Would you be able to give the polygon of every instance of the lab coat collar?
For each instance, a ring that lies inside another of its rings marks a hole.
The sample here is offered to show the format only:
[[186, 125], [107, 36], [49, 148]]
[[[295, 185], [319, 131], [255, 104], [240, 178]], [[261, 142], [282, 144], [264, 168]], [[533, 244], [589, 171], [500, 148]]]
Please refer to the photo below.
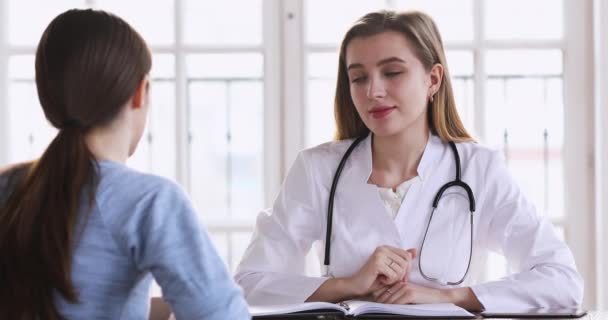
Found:
[[[418, 175], [422, 181], [430, 172], [439, 159], [439, 155], [445, 147], [443, 143], [439, 137], [429, 132], [429, 137], [419, 164], [417, 170]], [[372, 172], [372, 135], [371, 133], [361, 142], [361, 146], [356, 149], [357, 152], [362, 159], [361, 166], [361, 178], [366, 185], [369, 180]]]
[[429, 138], [417, 170], [419, 176], [423, 181], [426, 176], [430, 175], [431, 170], [435, 167], [435, 165], [439, 160], [439, 156], [446, 146], [439, 137], [429, 132]]

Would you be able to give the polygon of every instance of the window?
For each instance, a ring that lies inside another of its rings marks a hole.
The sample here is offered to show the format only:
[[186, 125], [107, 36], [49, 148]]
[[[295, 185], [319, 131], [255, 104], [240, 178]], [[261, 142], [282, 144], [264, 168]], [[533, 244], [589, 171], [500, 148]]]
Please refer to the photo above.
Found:
[[[423, 10], [434, 18], [442, 34], [458, 108], [467, 128], [482, 142], [502, 150], [512, 173], [541, 214], [552, 220], [567, 241], [572, 234], [566, 212], [567, 186], [564, 148], [568, 143], [566, 111], [576, 107], [566, 104], [568, 96], [580, 97], [581, 93], [565, 85], [572, 39], [581, 33], [567, 33], [572, 24], [584, 21], [568, 19], [574, 0], [331, 0], [236, 0], [214, 1], [186, 0], [56, 0], [0, 0], [0, 165], [36, 158], [57, 132], [46, 121], [39, 106], [34, 81], [34, 54], [38, 39], [51, 19], [68, 8], [97, 8], [114, 12], [132, 24], [148, 42], [153, 52], [149, 123], [135, 155], [128, 162], [132, 167], [176, 180], [187, 190], [227, 265], [234, 270], [249, 241], [254, 219], [260, 208], [270, 205], [297, 151], [332, 139], [334, 133], [333, 102], [339, 42], [351, 23], [367, 12], [384, 8]], [[504, 261], [491, 255], [486, 277], [495, 278], [508, 271]]]
[[8, 104], [9, 105], [7, 126], [9, 131], [8, 148], [9, 162], [15, 162], [34, 158], [41, 154], [57, 131], [49, 126], [40, 109], [34, 81], [34, 56], [31, 54], [12, 55], [8, 60], [8, 77], [9, 81], [8, 86], [9, 91]]

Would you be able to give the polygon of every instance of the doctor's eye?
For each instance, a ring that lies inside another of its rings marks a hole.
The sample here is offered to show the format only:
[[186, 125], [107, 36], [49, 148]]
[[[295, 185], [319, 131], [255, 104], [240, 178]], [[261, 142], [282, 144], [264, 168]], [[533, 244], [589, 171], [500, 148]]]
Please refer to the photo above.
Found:
[[390, 78], [395, 77], [403, 73], [402, 71], [395, 71], [391, 72], [387, 72], [386, 71], [385, 76]]
[[351, 83], [359, 83], [364, 82], [367, 78], [367, 76], [353, 76], [355, 77], [351, 77]]

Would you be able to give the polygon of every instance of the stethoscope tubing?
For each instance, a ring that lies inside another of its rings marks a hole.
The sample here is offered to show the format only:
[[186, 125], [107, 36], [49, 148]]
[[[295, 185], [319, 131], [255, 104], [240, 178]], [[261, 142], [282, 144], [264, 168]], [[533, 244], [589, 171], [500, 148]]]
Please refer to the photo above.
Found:
[[[462, 283], [466, 277], [470, 268], [472, 258], [473, 244], [473, 217], [476, 207], [474, 195], [469, 185], [461, 180], [461, 166], [459, 153], [454, 142], [450, 141], [448, 143], [454, 155], [456, 168], [455, 180], [449, 182], [443, 185], [438, 191], [434, 198], [432, 205], [433, 209], [429, 218], [421, 246], [418, 262], [421, 275], [427, 280], [439, 282], [443, 284], [454, 285], [458, 285]], [[466, 271], [461, 279], [456, 282], [447, 282], [439, 279], [428, 277], [422, 270], [421, 264], [422, 256], [422, 251], [434, 212], [438, 205], [440, 199], [444, 192], [451, 187], [460, 187], [464, 189], [467, 194], [469, 202], [471, 231], [470, 234], [470, 247], [469, 258]], [[340, 177], [345, 164], [353, 151], [368, 135], [364, 135], [355, 139], [343, 156], [337, 168], [333, 178], [328, 201], [324, 261], [323, 268], [324, 269], [323, 276], [329, 276], [330, 257], [334, 202], [335, 194]]]

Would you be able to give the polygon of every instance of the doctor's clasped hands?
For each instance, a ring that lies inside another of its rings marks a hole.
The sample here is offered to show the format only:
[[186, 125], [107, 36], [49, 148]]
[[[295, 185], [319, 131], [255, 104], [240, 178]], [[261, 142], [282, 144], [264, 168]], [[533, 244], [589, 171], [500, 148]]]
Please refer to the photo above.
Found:
[[378, 247], [359, 271], [346, 279], [352, 284], [353, 292], [356, 296], [364, 297], [367, 296], [373, 297], [373, 293], [377, 292], [381, 290], [385, 291], [390, 287], [400, 282], [407, 282], [411, 269], [411, 264], [416, 255], [416, 249], [411, 249], [405, 250], [398, 248], [385, 245]]
[[317, 301], [333, 301], [337, 302], [347, 299], [360, 299], [376, 301], [379, 297], [386, 298], [383, 294], [392, 292], [395, 285], [406, 283], [409, 279], [412, 263], [416, 256], [416, 249], [412, 248], [407, 250], [387, 245], [383, 245], [377, 247], [360, 269], [351, 276], [339, 278], [330, 278], [317, 289], [307, 300], [308, 302]]

